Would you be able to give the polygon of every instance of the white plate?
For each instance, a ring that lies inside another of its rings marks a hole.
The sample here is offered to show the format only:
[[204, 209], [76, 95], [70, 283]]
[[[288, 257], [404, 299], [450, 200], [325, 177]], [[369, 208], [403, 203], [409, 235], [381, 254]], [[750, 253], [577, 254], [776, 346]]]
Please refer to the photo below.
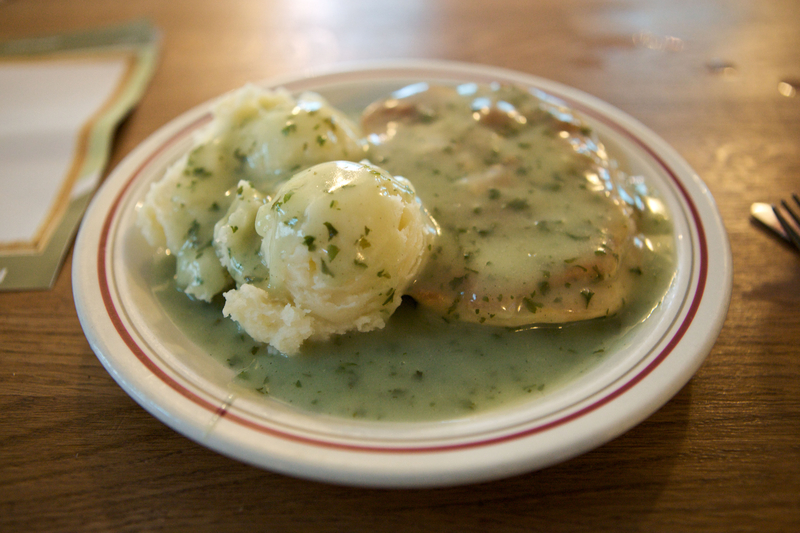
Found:
[[167, 124], [139, 146], [112, 173], [94, 199], [86, 215], [77, 240], [73, 266], [74, 295], [80, 320], [93, 350], [114, 379], [144, 408], [180, 433], [220, 453], [263, 468], [299, 477], [351, 485], [381, 487], [416, 487], [450, 485], [494, 479], [548, 466], [597, 447], [642, 421], [669, 400], [700, 367], [722, 327], [730, 299], [732, 267], [729, 243], [713, 199], [703, 182], [671, 147], [635, 120], [602, 101], [562, 85], [525, 74], [490, 67], [444, 62], [419, 61], [375, 64], [266, 82], [265, 87], [283, 86], [292, 91], [316, 90], [345, 110], [358, 110], [373, 100], [412, 82], [512, 82], [538, 88], [558, 97], [582, 114], [602, 140], [625, 159], [631, 172], [645, 176], [673, 212], [678, 258], [677, 275], [662, 305], [638, 330], [631, 345], [609, 354], [601, 365], [543, 399], [443, 423], [396, 423], [349, 420], [306, 413], [286, 407], [276, 401], [238, 396], [230, 386], [230, 371], [199, 350], [167, 317], [142, 276], [152, 255], [134, 225], [135, 208], [152, 182], [160, 178], [166, 166], [190, 148], [192, 132], [210, 120], [210, 104], [201, 105]]

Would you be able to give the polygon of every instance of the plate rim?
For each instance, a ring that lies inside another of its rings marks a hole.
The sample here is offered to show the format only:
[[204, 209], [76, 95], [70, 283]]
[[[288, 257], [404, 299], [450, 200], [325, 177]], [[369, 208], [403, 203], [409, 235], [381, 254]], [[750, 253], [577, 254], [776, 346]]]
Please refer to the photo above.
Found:
[[[88, 221], [97, 218], [109, 191], [117, 194], [108, 216], [104, 213], [103, 233], [109, 231], [115, 217], [111, 216], [136, 177], [129, 177], [120, 191], [112, 190], [131, 164], [143, 168], [148, 161], [136, 160], [167, 137], [175, 137], [174, 129], [184, 123], [183, 129], [192, 129], [216, 98], [192, 108], [161, 127], [129, 154], [111, 174], [93, 200], [79, 234], [73, 265], [73, 286], [78, 314], [93, 350], [115, 380], [146, 409], [179, 432], [219, 452], [250, 463], [300, 477], [363, 486], [439, 486], [494, 478], [548, 465], [581, 453], [612, 439], [649, 416], [685, 385], [706, 358], [722, 327], [730, 300], [732, 273], [727, 235], [713, 199], [700, 178], [667, 143], [627, 114], [592, 96], [567, 86], [528, 74], [489, 66], [447, 61], [408, 61], [366, 62], [271, 78], [258, 84], [273, 87], [350, 74], [373, 76], [379, 71], [425, 71], [516, 80], [572, 100], [571, 106], [604, 122], [635, 129], [637, 136], [623, 128], [623, 133], [667, 169], [693, 212], [692, 217], [706, 255], [705, 271], [700, 272], [699, 296], [694, 297], [689, 309], [691, 316], [680, 334], [671, 337], [669, 350], [662, 349], [659, 363], [605, 397], [599, 405], [591, 404], [587, 412], [594, 412], [630, 391], [649, 376], [685, 338], [702, 304], [711, 305], [707, 293], [709, 252], [706, 232], [712, 228], [720, 238], [715, 244], [724, 279], [715, 285], [719, 292], [715, 299], [719, 311], [704, 335], [695, 334], [701, 342], [690, 362], [654, 397], [650, 394], [648, 405], [613, 422], [614, 429], [606, 428], [602, 436], [583, 435], [583, 442], [573, 442], [559, 454], [552, 454], [546, 461], [541, 457], [513, 457], [509, 460], [497, 460], [492, 471], [481, 465], [466, 470], [454, 471], [444, 468], [433, 475], [417, 472], [409, 473], [395, 468], [382, 469], [371, 462], [345, 461], [337, 457], [343, 468], [332, 464], [311, 464], [301, 459], [264, 460], [257, 450], [242, 446], [226, 429], [231, 422], [251, 426], [246, 419], [239, 419], [226, 406], [207, 402], [204, 408], [216, 414], [214, 430], [201, 434], [177, 413], [165, 412], [164, 406], [131, 383], [113, 363], [114, 355], [109, 353], [109, 339], [92, 327], [92, 310], [85, 299], [87, 279], [85, 275], [87, 246], [93, 246]], [[548, 424], [537, 429], [477, 443], [406, 449], [394, 447], [380, 448], [335, 444], [334, 455], [357, 455], [366, 452], [392, 455], [462, 453], [471, 449], [511, 444], [586, 416], [583, 409], [552, 426]], [[99, 278], [107, 275], [106, 245], [101, 239], [97, 252]], [[318, 447], [319, 442], [300, 439], [298, 445]], [[705, 201], [703, 217], [694, 200]], [[111, 294], [101, 296], [104, 302], [113, 304]], [[671, 165], [677, 165], [684, 173], [673, 173]], [[160, 369], [154, 363], [151, 372], [158, 373]], [[698, 189], [693, 196], [687, 188]], [[137, 349], [126, 342], [129, 350]], [[151, 149], [149, 158], [156, 157]], [[694, 287], [691, 276], [689, 289]]]

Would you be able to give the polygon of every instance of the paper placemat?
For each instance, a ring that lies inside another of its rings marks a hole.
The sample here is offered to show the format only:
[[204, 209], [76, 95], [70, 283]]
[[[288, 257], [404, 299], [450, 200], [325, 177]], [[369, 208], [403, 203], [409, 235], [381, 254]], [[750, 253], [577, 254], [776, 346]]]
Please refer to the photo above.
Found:
[[145, 20], [128, 24], [76, 33], [0, 42], [0, 290], [40, 289], [51, 287], [72, 241], [84, 211], [102, 177], [116, 127], [138, 102], [155, 69], [160, 39], [157, 30]]

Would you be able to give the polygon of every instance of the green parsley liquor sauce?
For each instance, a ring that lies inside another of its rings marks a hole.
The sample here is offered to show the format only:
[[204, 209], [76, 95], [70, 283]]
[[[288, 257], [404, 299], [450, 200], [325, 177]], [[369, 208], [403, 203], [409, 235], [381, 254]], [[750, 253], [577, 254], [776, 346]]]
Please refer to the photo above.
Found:
[[672, 278], [674, 268], [670, 254], [648, 254], [640, 273], [634, 272], [637, 298], [614, 316], [560, 326], [519, 330], [446, 320], [406, 299], [383, 330], [343, 335], [325, 343], [306, 343], [300, 355], [289, 357], [269, 353], [266, 347], [240, 332], [235, 323], [222, 317], [220, 298], [210, 304], [191, 300], [176, 288], [173, 278], [174, 266], [169, 259], [154, 263], [151, 280], [154, 293], [173, 321], [190, 339], [234, 373], [234, 386], [246, 394], [267, 397], [305, 411], [341, 417], [390, 421], [430, 421], [452, 419], [540, 398], [566, 384], [593, 368], [607, 353], [624, 344], [634, 328], [643, 321], [658, 304]]

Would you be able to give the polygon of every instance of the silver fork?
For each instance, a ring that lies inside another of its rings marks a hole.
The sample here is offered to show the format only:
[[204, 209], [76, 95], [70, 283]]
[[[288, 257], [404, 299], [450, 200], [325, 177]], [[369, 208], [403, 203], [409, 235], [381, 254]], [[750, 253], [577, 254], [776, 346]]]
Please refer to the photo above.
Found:
[[[781, 200], [780, 206], [760, 203], [754, 203], [751, 207], [751, 212], [752, 216], [773, 230], [782, 237], [792, 243], [800, 250], [800, 217], [786, 200]], [[800, 207], [800, 199], [797, 194], [792, 194], [792, 198], [799, 209]]]

